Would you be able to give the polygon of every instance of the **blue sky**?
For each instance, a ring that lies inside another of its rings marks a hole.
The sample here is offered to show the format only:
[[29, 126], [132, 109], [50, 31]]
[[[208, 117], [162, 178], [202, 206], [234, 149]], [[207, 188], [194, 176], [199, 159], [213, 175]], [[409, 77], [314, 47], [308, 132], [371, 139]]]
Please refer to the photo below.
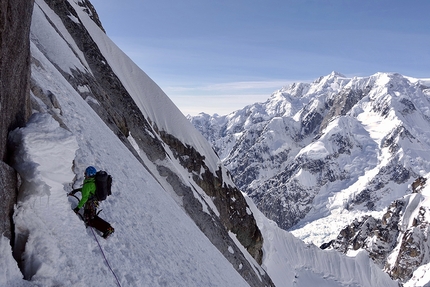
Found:
[[271, 0], [184, 0], [180, 1], [166, 0], [91, 0], [109, 37], [160, 86], [184, 114], [196, 115], [200, 112], [226, 114], [252, 103], [265, 101], [275, 90], [296, 81], [310, 82], [333, 71], [339, 72], [347, 76], [368, 76], [378, 72], [396, 72], [407, 76], [430, 78], [430, 1], [426, 0]]

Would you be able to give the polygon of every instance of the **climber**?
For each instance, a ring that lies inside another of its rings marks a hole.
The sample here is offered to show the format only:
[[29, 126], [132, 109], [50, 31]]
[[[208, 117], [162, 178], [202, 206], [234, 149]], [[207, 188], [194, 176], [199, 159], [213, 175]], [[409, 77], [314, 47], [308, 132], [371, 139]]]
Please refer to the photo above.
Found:
[[92, 166], [86, 167], [85, 174], [84, 172], [85, 177], [82, 188], [75, 189], [67, 195], [73, 195], [77, 192], [81, 192], [82, 196], [77, 206], [72, 210], [79, 215], [80, 208], [84, 207], [84, 214], [83, 218], [85, 222], [88, 226], [94, 227], [102, 233], [103, 238], [107, 238], [114, 232], [114, 228], [107, 222], [98, 216], [97, 212], [97, 208], [99, 204], [96, 195], [96, 178], [97, 170]]

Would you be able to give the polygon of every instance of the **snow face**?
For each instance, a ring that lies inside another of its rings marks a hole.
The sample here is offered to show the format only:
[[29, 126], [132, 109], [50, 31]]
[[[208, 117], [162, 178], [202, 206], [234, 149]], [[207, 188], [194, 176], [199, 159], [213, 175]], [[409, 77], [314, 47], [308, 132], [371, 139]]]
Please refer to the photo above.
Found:
[[[21, 265], [22, 274], [12, 257], [9, 242], [1, 236], [0, 247], [2, 251], [0, 277], [2, 286], [115, 286], [117, 277], [121, 286], [226, 286], [230, 285], [249, 286], [223, 256], [210, 242], [165, 190], [119, 140], [75, 90], [69, 84], [45, 56], [47, 50], [41, 51], [33, 42], [31, 52], [36, 61], [32, 68], [32, 78], [40, 86], [54, 94], [58, 103], [58, 113], [66, 129], [45, 112], [34, 114], [27, 127], [17, 130], [12, 134], [17, 150], [15, 167], [20, 173], [24, 182], [14, 216], [16, 232], [15, 253]], [[114, 177], [113, 195], [100, 205], [103, 210], [100, 216], [110, 222], [115, 229], [115, 233], [106, 241], [96, 231], [85, 227], [82, 221], [72, 211], [78, 202], [72, 197], [67, 197], [67, 193], [81, 185], [83, 178], [83, 172], [88, 164], [107, 171]], [[36, 9], [34, 19], [38, 23], [42, 22], [45, 14]], [[105, 255], [113, 272], [106, 265], [102, 251]], [[31, 29], [37, 29], [41, 27], [36, 25]]]
[[[122, 286], [226, 286], [232, 283], [239, 286], [249, 286], [157, 182], [91, 109], [88, 105], [60, 76], [42, 54], [32, 46], [32, 53], [41, 65], [33, 66], [33, 78], [56, 95], [63, 115], [63, 120], [70, 131], [64, 129], [50, 116], [44, 113], [34, 115], [26, 127], [15, 131], [12, 136], [18, 148], [16, 167], [23, 177], [24, 183], [14, 217], [17, 235], [16, 245], [22, 247], [18, 254], [22, 260], [24, 277], [35, 286], [52, 286], [60, 284], [70, 286], [112, 286], [116, 284], [115, 276], [106, 265], [101, 250], [105, 253], [109, 263]], [[103, 203], [101, 216], [114, 226], [115, 232], [109, 240], [104, 240], [97, 232], [85, 227], [82, 221], [70, 210], [78, 204], [74, 198], [65, 196], [72, 188], [80, 186], [86, 165], [94, 165], [98, 169], [106, 169], [114, 178], [113, 195]], [[17, 264], [7, 257], [0, 262], [7, 267], [1, 271], [7, 286], [21, 286], [27, 283], [18, 276]], [[1, 248], [5, 250], [6, 240], [2, 239]]]
[[12, 251], [9, 239], [2, 235], [0, 238], [0, 254], [2, 255], [0, 258], [0, 271], [1, 269], [0, 284], [2, 286], [21, 287], [30, 286], [34, 285], [30, 282], [24, 281], [22, 278], [23, 276], [18, 267], [17, 263], [12, 255]]
[[[38, 43], [38, 45], [43, 45], [43, 52], [50, 60], [58, 65], [60, 69], [67, 73], [71, 73], [71, 69], [78, 69], [89, 74], [88, 64], [86, 61], [84, 56], [70, 35], [62, 23], [61, 19], [52, 11], [44, 1], [35, 1], [35, 2], [31, 27], [31, 40]], [[53, 22], [56, 28], [45, 20], [45, 15]], [[61, 38], [65, 36], [65, 40]]]

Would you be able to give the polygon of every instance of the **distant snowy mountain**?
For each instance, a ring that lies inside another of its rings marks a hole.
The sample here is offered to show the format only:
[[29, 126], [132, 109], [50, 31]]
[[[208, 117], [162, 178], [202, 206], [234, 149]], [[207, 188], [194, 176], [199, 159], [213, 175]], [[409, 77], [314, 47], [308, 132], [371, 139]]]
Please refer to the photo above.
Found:
[[[13, 130], [8, 136], [14, 149], [13, 163], [20, 176], [20, 189], [13, 216], [14, 229], [12, 243], [3, 234], [0, 238], [0, 286], [241, 286], [398, 286], [363, 252], [352, 258], [334, 250], [325, 251], [313, 245], [306, 244], [265, 217], [250, 199], [237, 188], [230, 175], [208, 142], [189, 122], [155, 83], [128, 58], [105, 34], [95, 10], [88, 0], [35, 0], [31, 31], [31, 104], [33, 114], [25, 127]], [[67, 197], [67, 193], [81, 185], [84, 171], [89, 164], [108, 171], [114, 178], [113, 194], [101, 204], [102, 216], [114, 226], [116, 232], [106, 241], [92, 228], [86, 228], [81, 220], [72, 210], [77, 203], [75, 198]]]
[[[427, 177], [430, 171], [430, 109], [430, 80], [416, 79], [392, 73], [380, 73], [367, 77], [348, 78], [338, 73], [334, 72], [311, 83], [296, 83], [277, 91], [265, 102], [251, 105], [225, 116], [202, 114], [189, 118], [192, 123], [212, 144], [215, 150], [230, 171], [237, 185], [250, 196], [265, 215], [277, 222], [279, 226], [308, 242], [320, 245], [334, 239], [344, 227], [364, 216], [382, 217], [391, 203], [412, 192], [410, 184], [420, 176]], [[394, 276], [408, 281], [410, 274], [406, 277]], [[402, 243], [395, 241], [392, 246]]]

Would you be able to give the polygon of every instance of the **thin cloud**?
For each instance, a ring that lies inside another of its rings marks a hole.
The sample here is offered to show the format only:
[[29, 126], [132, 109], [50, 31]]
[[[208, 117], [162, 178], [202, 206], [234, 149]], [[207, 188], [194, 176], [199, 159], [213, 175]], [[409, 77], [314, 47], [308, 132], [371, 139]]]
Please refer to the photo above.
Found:
[[226, 115], [230, 113], [243, 108], [248, 105], [265, 101], [270, 97], [272, 93], [286, 86], [295, 82], [311, 82], [300, 80], [269, 80], [267, 81], [244, 81], [220, 83], [215, 83], [197, 86], [187, 85], [181, 85], [165, 87], [163, 89], [166, 93], [182, 112], [185, 115], [196, 115], [202, 112], [209, 114], [213, 114]]
[[298, 81], [288, 80], [271, 80], [269, 81], [243, 81], [235, 82], [219, 83], [197, 86], [190, 86], [184, 85], [172, 86], [164, 87], [165, 91], [169, 94], [169, 92], [181, 93], [181, 94], [189, 92], [194, 94], [194, 93], [199, 91], [210, 92], [233, 92], [236, 94], [237, 91], [244, 91], [246, 90], [249, 94], [249, 90], [253, 90], [260, 94], [261, 89], [275, 91], [283, 87]]
[[237, 110], [240, 110], [248, 105], [253, 104], [259, 102], [264, 102], [271, 96], [267, 94], [242, 94], [240, 95], [235, 95], [234, 97], [226, 95], [216, 95], [208, 97], [206, 96], [179, 96], [171, 97], [172, 101], [174, 102], [184, 115], [190, 115], [194, 116], [202, 112], [213, 115], [213, 114], [226, 115]]

